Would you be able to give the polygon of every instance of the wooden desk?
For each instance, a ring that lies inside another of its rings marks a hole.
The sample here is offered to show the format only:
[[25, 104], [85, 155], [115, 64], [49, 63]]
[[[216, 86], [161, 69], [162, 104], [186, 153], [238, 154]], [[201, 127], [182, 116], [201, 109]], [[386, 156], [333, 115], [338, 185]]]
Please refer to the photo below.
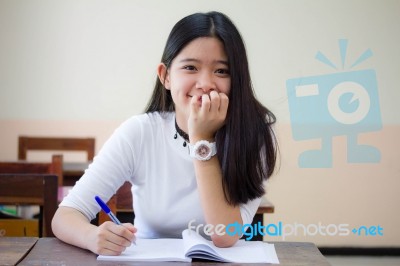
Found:
[[0, 265], [16, 265], [31, 249], [38, 240], [40, 238], [34, 237], [0, 237]]
[[[41, 238], [19, 265], [77, 265], [132, 265], [132, 262], [122, 262], [96, 261], [97, 256], [89, 251], [85, 250], [66, 244], [55, 238]], [[314, 244], [301, 242], [270, 242], [275, 244], [276, 251], [280, 262], [280, 264], [267, 264], [270, 265], [290, 266], [295, 265], [330, 265]], [[198, 261], [194, 261], [191, 263], [175, 262], [134, 262], [134, 265], [210, 265], [208, 266], [217, 265], [242, 265], [244, 264], [228, 263], [222, 263]], [[259, 264], [245, 264], [248, 265], [261, 265]]]

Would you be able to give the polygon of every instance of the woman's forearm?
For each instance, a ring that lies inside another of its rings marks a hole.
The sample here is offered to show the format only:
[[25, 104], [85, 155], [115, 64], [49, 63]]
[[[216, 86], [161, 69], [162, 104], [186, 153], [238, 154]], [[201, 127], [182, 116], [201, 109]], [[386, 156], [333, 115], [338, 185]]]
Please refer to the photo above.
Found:
[[69, 207], [59, 207], [54, 216], [52, 222], [52, 230], [56, 237], [65, 242], [85, 249], [90, 249], [87, 237], [92, 230], [96, 230], [96, 226], [91, 224], [85, 216], [77, 210]]
[[[214, 226], [214, 227], [221, 223], [226, 226], [229, 224], [236, 223], [243, 224], [239, 206], [233, 206], [229, 204], [225, 198], [222, 183], [222, 174], [218, 158], [215, 156], [207, 161], [201, 161], [195, 160], [194, 164], [199, 192], [206, 223]], [[220, 236], [214, 233], [211, 237], [215, 245], [221, 247], [229, 247], [236, 243], [240, 236], [238, 235], [230, 236], [226, 233]]]

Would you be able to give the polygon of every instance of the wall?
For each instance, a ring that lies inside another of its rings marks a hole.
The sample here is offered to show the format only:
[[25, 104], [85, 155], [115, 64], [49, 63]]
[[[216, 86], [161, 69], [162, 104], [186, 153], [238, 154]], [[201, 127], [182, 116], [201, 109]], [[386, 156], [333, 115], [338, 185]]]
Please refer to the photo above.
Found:
[[[177, 20], [188, 14], [199, 11], [219, 10], [230, 16], [239, 28], [246, 42], [255, 91], [260, 100], [278, 116], [276, 128], [280, 147], [280, 168], [268, 183], [268, 197], [276, 206], [276, 213], [265, 216], [264, 225], [269, 225], [266, 240], [293, 240], [314, 242], [321, 246], [400, 246], [400, 216], [398, 212], [400, 167], [397, 160], [400, 156], [399, 128], [400, 120], [396, 106], [400, 93], [397, 89], [400, 70], [400, 55], [398, 51], [400, 18], [400, 2], [395, 0], [285, 1], [198, 1], [40, 1], [0, 1], [0, 128], [0, 160], [15, 160], [17, 156], [17, 135], [95, 136], [98, 150], [118, 125], [132, 115], [142, 112], [151, 93], [156, 75], [155, 70], [169, 31]], [[314, 148], [325, 151], [312, 155], [301, 155]], [[372, 148], [360, 148], [356, 143], [372, 146]], [[74, 154], [66, 160], [75, 160]]]

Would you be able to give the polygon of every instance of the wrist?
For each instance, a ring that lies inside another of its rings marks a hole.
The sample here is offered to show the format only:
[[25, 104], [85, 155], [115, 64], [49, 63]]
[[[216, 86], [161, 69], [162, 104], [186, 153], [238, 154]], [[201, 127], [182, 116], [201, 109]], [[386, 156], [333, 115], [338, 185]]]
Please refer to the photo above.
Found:
[[210, 141], [202, 139], [202, 140], [197, 141], [189, 144], [189, 153], [190, 157], [194, 158], [201, 161], [206, 161], [211, 159], [217, 152], [216, 144], [214, 141]]
[[190, 141], [190, 144], [194, 145], [197, 142], [203, 140], [205, 140], [211, 143], [216, 141], [214, 136], [204, 135], [193, 135], [195, 136], [191, 136], [189, 137]]

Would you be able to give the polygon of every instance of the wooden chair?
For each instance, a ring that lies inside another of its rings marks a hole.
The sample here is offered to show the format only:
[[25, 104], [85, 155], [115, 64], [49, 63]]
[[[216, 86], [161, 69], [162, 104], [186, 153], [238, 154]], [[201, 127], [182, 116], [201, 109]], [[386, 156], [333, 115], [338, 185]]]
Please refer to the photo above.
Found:
[[28, 151], [53, 151], [58, 154], [62, 154], [66, 151], [79, 151], [86, 152], [87, 156], [87, 162], [64, 162], [63, 167], [63, 182], [58, 184], [61, 186], [73, 186], [83, 173], [89, 164], [93, 160], [95, 152], [95, 138], [73, 138], [51, 137], [36, 137], [20, 136], [18, 142], [18, 160], [27, 160], [27, 155]]
[[[131, 185], [129, 182], [125, 182], [119, 189], [116, 194], [113, 195], [107, 203], [107, 204], [111, 211], [115, 214], [123, 212], [130, 213], [134, 214], [133, 213], [133, 205], [131, 189]], [[110, 221], [110, 218], [102, 211], [100, 211], [98, 219], [98, 223], [99, 225], [105, 222], [106, 221]]]
[[[63, 181], [63, 155], [52, 155], [52, 161], [48, 163], [26, 162], [27, 161], [4, 162], [0, 162], [0, 173], [15, 174], [27, 173], [34, 174], [52, 174], [57, 175], [58, 179], [57, 184], [62, 187]], [[53, 193], [57, 192], [57, 188], [54, 192]]]
[[[51, 137], [36, 137], [20, 136], [18, 142], [18, 159], [23, 160], [27, 160], [27, 152], [31, 150], [52, 151], [83, 151], [87, 153], [87, 161], [89, 162], [93, 161], [94, 156], [95, 152], [95, 138], [73, 138]], [[65, 169], [63, 171], [63, 175], [67, 181], [68, 185], [74, 184], [80, 177], [83, 171], [82, 169], [76, 169], [77, 170], [70, 169], [69, 165], [65, 165]], [[109, 217], [101, 211], [99, 214], [99, 221], [106, 221]], [[109, 205], [114, 206], [115, 197], [110, 200]], [[58, 185], [61, 186], [64, 184], [64, 180]], [[70, 165], [77, 165], [75, 162]], [[79, 164], [78, 166], [80, 168], [82, 167]]]
[[18, 144], [18, 160], [27, 160], [27, 152], [30, 150], [53, 151], [83, 151], [87, 153], [87, 160], [92, 161], [94, 157], [95, 149], [95, 138], [71, 138], [49, 137], [34, 137], [20, 136]]
[[55, 175], [27, 174], [0, 174], [0, 204], [13, 205], [40, 205], [39, 232], [39, 237], [55, 237], [51, 229], [51, 222], [57, 207], [57, 194], [53, 191], [57, 191], [58, 183], [58, 177]]

